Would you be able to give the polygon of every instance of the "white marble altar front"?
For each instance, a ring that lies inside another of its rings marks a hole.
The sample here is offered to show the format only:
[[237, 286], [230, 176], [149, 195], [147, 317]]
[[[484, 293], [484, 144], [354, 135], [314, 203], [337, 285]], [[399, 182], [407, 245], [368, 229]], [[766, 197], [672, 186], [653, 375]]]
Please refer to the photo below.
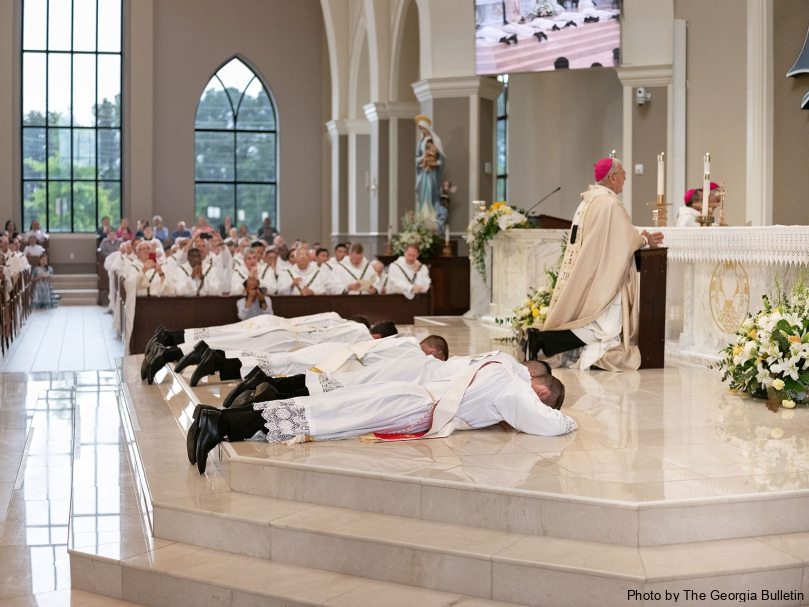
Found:
[[499, 232], [491, 242], [491, 278], [492, 282], [490, 316], [503, 318], [510, 316], [513, 309], [524, 302], [530, 289], [534, 287], [540, 288], [546, 285], [546, 270], [556, 268], [562, 251], [562, 241], [569, 230], [533, 229], [513, 229]]
[[809, 265], [809, 226], [770, 226], [761, 227], [645, 228], [664, 232], [664, 244], [668, 249], [666, 336], [667, 356], [706, 362], [718, 360], [718, 352], [734, 339], [734, 332], [746, 317], [760, 308], [763, 296], [773, 291], [777, 277], [788, 294], [797, 272]]

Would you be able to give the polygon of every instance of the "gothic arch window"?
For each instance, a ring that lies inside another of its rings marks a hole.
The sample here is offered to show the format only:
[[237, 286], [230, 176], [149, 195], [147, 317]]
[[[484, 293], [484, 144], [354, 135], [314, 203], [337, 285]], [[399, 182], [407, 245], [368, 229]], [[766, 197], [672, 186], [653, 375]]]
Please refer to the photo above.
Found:
[[233, 58], [218, 70], [207, 84], [198, 104], [195, 126], [195, 208], [197, 216], [204, 215], [212, 226], [222, 224], [225, 216], [230, 216], [235, 227], [245, 223], [252, 234], [259, 230], [265, 217], [269, 217], [273, 226], [277, 226], [277, 124], [275, 107], [268, 90], [254, 71], [238, 58]]
[[122, 154], [121, 148], [122, 116], [122, 0], [22, 0], [22, 151], [21, 156], [23, 229], [27, 230], [34, 220], [47, 232], [95, 232], [102, 216], [110, 216], [112, 225], [117, 225], [121, 216]]
[[501, 93], [498, 97], [496, 105], [497, 110], [496, 123], [496, 201], [506, 201], [508, 192], [508, 79], [508, 75], [498, 75], [497, 80], [503, 83], [503, 88]]

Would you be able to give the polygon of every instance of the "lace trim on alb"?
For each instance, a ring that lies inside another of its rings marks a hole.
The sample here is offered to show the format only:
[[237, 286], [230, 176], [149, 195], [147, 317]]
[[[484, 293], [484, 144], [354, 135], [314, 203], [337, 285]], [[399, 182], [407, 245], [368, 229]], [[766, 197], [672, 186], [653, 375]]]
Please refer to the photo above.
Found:
[[304, 407], [296, 403], [293, 399], [255, 403], [254, 410], [260, 410], [267, 430], [266, 440], [271, 443], [278, 443], [292, 439], [297, 435], [309, 435], [310, 431], [306, 418]]
[[329, 392], [344, 387], [344, 385], [328, 373], [322, 373], [318, 375], [318, 379], [321, 386], [323, 392]]

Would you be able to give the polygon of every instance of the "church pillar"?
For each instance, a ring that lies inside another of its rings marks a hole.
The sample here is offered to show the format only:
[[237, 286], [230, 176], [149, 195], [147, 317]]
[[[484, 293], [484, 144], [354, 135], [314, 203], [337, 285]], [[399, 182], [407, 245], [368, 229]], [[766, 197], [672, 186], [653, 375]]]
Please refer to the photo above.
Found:
[[348, 233], [348, 132], [344, 120], [333, 120], [326, 123], [331, 140], [331, 233], [332, 247], [340, 240], [340, 235]]
[[467, 77], [429, 78], [413, 84], [414, 91], [421, 105], [421, 113], [430, 118], [435, 131], [442, 141], [446, 158], [443, 178], [458, 187], [452, 196], [449, 212], [449, 223], [452, 234], [462, 235], [470, 219], [471, 200], [492, 201], [494, 194], [494, 134], [496, 118], [495, 102], [502, 89], [502, 84], [492, 77]]
[[773, 197], [773, 121], [773, 9], [772, 0], [747, 0], [747, 126], [746, 185], [746, 219], [754, 225], [771, 225], [773, 221], [772, 201]]
[[371, 103], [362, 107], [370, 124], [370, 162], [368, 183], [370, 200], [369, 235], [387, 234], [387, 228], [389, 221], [389, 200], [390, 170], [389, 161], [390, 139], [390, 122], [386, 103]]

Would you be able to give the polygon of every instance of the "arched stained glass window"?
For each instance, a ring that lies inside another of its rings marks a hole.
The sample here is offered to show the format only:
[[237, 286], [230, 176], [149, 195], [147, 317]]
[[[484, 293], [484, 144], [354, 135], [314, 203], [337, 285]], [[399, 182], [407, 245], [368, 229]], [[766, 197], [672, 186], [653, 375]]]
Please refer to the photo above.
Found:
[[231, 216], [235, 225], [246, 224], [251, 233], [259, 231], [264, 218], [269, 217], [273, 226], [277, 226], [277, 126], [275, 109], [268, 91], [256, 74], [241, 60], [234, 58], [222, 67], [207, 84], [198, 104], [195, 126], [195, 187], [196, 215], [205, 216], [213, 226], [222, 224], [225, 216]]

